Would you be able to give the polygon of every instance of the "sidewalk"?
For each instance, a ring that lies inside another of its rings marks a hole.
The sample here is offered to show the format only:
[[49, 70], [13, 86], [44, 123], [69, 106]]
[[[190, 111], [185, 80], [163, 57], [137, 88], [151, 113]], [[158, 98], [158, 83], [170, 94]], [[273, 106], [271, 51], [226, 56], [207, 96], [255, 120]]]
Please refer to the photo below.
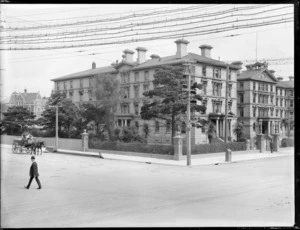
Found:
[[[207, 154], [191, 155], [191, 166], [203, 165], [220, 164], [227, 164], [233, 162], [261, 159], [268, 158], [279, 157], [290, 156], [294, 155], [294, 147], [288, 147], [284, 148], [280, 148], [278, 152], [269, 153], [271, 151], [260, 153], [259, 150], [239, 151], [232, 152], [231, 162], [225, 162], [225, 153], [215, 153]], [[170, 160], [144, 157], [136, 156], [122, 155], [107, 153], [105, 153], [105, 150], [101, 150], [101, 155], [104, 159], [115, 160], [120, 160], [137, 162], [153, 164], [158, 164], [180, 166], [187, 166], [186, 158], [178, 161], [174, 160]], [[76, 151], [72, 150], [58, 149], [58, 152], [55, 154], [66, 154], [84, 156], [91, 156], [100, 158], [99, 156], [99, 152], [88, 152]], [[1, 144], [1, 147], [12, 147], [9, 145]], [[42, 151], [47, 154], [49, 152]]]
[[[275, 152], [271, 153], [269, 152], [260, 153], [259, 150], [241, 151], [232, 152], [231, 162], [236, 162], [243, 161], [260, 159], [277, 157], [292, 156], [294, 153], [294, 147], [289, 147], [285, 148], [280, 148], [279, 152]], [[153, 164], [175, 165], [178, 166], [187, 166], [186, 158], [178, 161], [174, 160], [159, 159], [135, 156], [121, 155], [115, 154], [105, 153], [105, 150], [101, 150], [101, 155], [104, 159], [132, 161], [137, 162]], [[191, 166], [203, 165], [220, 164], [224, 163], [226, 164], [230, 162], [225, 162], [225, 153], [214, 153], [210, 154], [191, 155]], [[99, 157], [99, 152], [86, 152], [58, 149], [58, 154], [60, 153], [78, 155], [92, 156]]]

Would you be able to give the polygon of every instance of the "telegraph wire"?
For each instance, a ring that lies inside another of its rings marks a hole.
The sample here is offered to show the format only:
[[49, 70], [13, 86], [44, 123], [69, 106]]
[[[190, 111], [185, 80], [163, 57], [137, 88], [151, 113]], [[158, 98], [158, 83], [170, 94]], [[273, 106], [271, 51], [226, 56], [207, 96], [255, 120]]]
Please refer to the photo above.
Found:
[[[97, 40], [114, 39], [131, 36], [137, 36], [153, 34], [172, 33], [180, 31], [183, 31], [197, 29], [199, 28], [199, 23], [201, 24], [203, 22], [208, 22], [206, 21], [199, 22], [197, 21], [195, 22], [191, 22], [180, 24], [158, 27], [153, 28], [154, 29], [163, 28], [168, 28], [174, 26], [178, 26], [196, 24], [197, 22], [197, 26], [186, 28], [172, 30], [158, 31], [148, 32], [153, 29], [152, 28], [147, 31], [147, 32], [142, 33], [138, 33], [138, 29], [130, 34], [123, 34], [119, 36], [118, 36], [95, 38], [77, 40], [71, 39], [73, 40], [69, 40], [67, 39], [74, 38], [88, 37], [87, 35], [85, 36], [70, 37], [47, 39], [48, 40], [42, 39], [37, 39], [39, 40], [34, 39], [18, 41], [19, 40], [11, 41], [11, 40], [1, 42], [4, 44], [16, 44], [14, 45], [23, 44], [30, 44], [51, 43], [55, 43], [60, 42], [58, 43], [77, 42], [90, 41]], [[238, 22], [242, 22], [246, 21], [257, 20], [270, 19], [274, 17], [278, 17], [285, 16], [293, 14], [291, 13], [289, 14], [285, 14], [270, 16], [255, 18], [253, 18], [239, 19]], [[233, 19], [232, 21], [228, 21], [221, 23], [222, 22], [217, 22], [213, 24], [205, 25], [201, 25], [201, 28], [211, 27], [213, 26], [222, 25], [226, 25], [231, 23], [235, 23], [237, 19]], [[99, 34], [89, 35], [92, 36], [103, 36], [113, 34], [120, 34], [120, 32], [116, 32], [118, 33], [111, 33]], [[282, 19], [279, 20], [285, 20], [286, 18]], [[143, 30], [147, 30], [147, 29], [141, 29]], [[60, 40], [63, 39], [63, 41]]]
[[139, 41], [145, 41], [158, 39], [162, 39], [179, 38], [183, 36], [192, 36], [223, 32], [233, 30], [249, 28], [264, 26], [278, 24], [289, 22], [293, 22], [293, 18], [288, 18], [284, 20], [285, 21], [280, 20], [269, 22], [265, 22], [253, 24], [249, 24], [241, 25], [234, 26], [234, 25], [220, 29], [207, 30], [191, 32], [190, 33], [186, 33], [167, 35], [158, 36], [150, 38], [141, 38], [135, 39], [132, 37], [131, 39], [114, 41], [115, 42], [109, 42], [85, 44], [80, 44], [55, 46], [41, 47], [19, 48], [21, 47], [15, 48], [0, 48], [0, 50], [38, 50], [51, 49], [72, 48], [81, 47], [92, 46], [96, 46], [112, 44], [120, 44], [131, 43]]
[[[88, 30], [80, 30], [80, 36], [78, 36], [79, 31], [64, 32], [62, 33], [52, 33], [24, 35], [7, 36], [3, 36], [1, 39], [4, 41], [11, 38], [18, 39], [22, 39], [33, 38], [38, 37], [40, 42], [41, 37], [46, 37], [50, 40], [58, 39], [58, 36], [65, 36], [59, 39], [71, 38], [74, 38], [99, 35], [106, 35], [123, 33], [130, 32], [134, 32], [142, 30], [150, 30], [168, 27], [173, 27], [192, 24], [199, 23], [203, 23], [213, 21], [220, 20], [231, 17], [236, 17], [241, 16], [243, 17], [256, 15], [272, 11], [273, 10], [279, 10], [282, 8], [277, 8], [279, 9], [275, 9], [248, 14], [241, 14], [243, 13], [232, 15], [234, 14], [223, 16], [223, 17], [205, 20], [203, 20], [203, 17], [210, 17], [206, 15], [199, 15], [173, 19], [168, 19], [160, 21], [153, 21], [145, 23], [135, 23], [137, 24], [132, 23], [125, 25], [117, 27], [108, 27], [100, 29], [98, 28]], [[158, 26], [156, 27], [152, 26], [152, 28], [143, 28], [140, 26], [149, 25], [160, 24], [162, 23], [187, 20], [191, 20], [199, 18], [202, 18], [202, 21], [197, 21], [185, 23], [178, 24], [178, 23], [171, 25]], [[265, 17], [257, 18], [245, 19], [239, 20], [238, 18], [234, 20], [238, 22], [248, 20], [256, 20], [273, 17], [287, 16], [286, 12], [285, 14], [275, 15]], [[122, 30], [122, 31], [107, 33], [103, 34], [98, 31], [115, 30]], [[72, 36], [74, 37], [69, 36], [69, 35], [77, 34], [77, 36]], [[134, 30], [132, 29], [135, 27], [141, 27]], [[85, 34], [87, 33], [91, 33], [94, 32], [94, 34]], [[56, 38], [51, 38], [52, 36], [56, 36]], [[213, 25], [208, 25], [211, 26]]]

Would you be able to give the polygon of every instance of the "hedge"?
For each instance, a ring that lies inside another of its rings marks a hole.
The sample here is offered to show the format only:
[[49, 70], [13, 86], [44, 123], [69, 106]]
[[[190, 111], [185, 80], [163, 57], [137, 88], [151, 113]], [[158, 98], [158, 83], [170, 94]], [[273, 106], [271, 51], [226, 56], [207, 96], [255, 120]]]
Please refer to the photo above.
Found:
[[132, 143], [112, 142], [101, 142], [92, 140], [90, 141], [89, 142], [89, 148], [95, 149], [108, 150], [117, 151], [132, 152], [149, 153], [154, 154], [158, 154], [173, 155], [174, 153], [174, 147], [170, 145], [148, 145], [144, 143]]
[[294, 139], [292, 138], [283, 138], [281, 142], [281, 147], [293, 147], [294, 145]]
[[[210, 144], [206, 144], [196, 145], [191, 148], [191, 152], [192, 154], [196, 154], [213, 153], [224, 152], [227, 150], [225, 149], [230, 149], [232, 151], [242, 151], [246, 150], [246, 143], [244, 142], [232, 142], [230, 143], [222, 143]], [[186, 155], [186, 147], [184, 147], [183, 150], [183, 154]]]

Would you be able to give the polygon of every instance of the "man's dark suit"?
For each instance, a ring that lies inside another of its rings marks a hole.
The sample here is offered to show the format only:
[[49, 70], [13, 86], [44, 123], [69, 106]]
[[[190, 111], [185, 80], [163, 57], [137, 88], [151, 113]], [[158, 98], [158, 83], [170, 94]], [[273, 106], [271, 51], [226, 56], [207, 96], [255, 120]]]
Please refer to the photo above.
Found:
[[29, 171], [30, 178], [27, 188], [29, 188], [32, 181], [35, 176], [35, 178], [39, 187], [40, 188], [41, 188], [41, 184], [38, 178], [38, 176], [39, 176], [37, 163], [34, 161], [31, 166], [30, 169], [30, 173]]

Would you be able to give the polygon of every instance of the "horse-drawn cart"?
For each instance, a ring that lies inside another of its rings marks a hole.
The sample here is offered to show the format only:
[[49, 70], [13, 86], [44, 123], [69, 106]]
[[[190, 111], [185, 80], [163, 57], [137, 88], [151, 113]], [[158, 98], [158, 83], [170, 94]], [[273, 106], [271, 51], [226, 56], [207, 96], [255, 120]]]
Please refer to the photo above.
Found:
[[12, 145], [12, 152], [15, 153], [24, 153], [31, 154], [33, 150], [33, 143], [28, 143], [28, 141], [24, 141], [23, 139], [14, 139]]

